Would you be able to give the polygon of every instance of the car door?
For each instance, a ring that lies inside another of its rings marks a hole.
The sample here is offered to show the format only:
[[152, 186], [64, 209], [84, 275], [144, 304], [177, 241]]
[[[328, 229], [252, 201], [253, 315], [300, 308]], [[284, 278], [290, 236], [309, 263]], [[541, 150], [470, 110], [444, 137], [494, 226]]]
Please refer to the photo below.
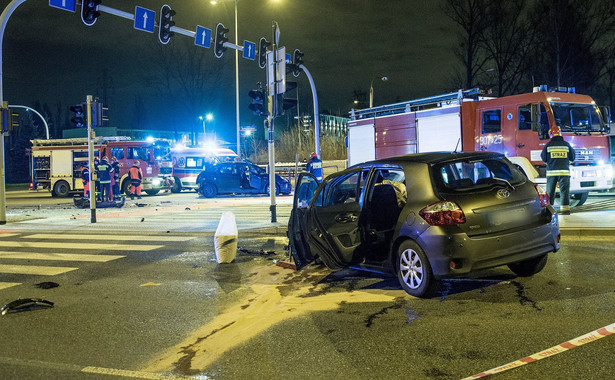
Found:
[[315, 256], [312, 253], [307, 239], [307, 235], [305, 227], [308, 214], [308, 207], [312, 200], [319, 184], [315, 176], [310, 173], [302, 173], [297, 177], [293, 202], [293, 206], [289, 220], [288, 234], [290, 250], [298, 270], [314, 260]]
[[264, 192], [265, 190], [264, 181], [266, 180], [267, 174], [262, 171], [258, 166], [254, 165], [246, 165], [248, 166], [247, 170], [249, 171], [249, 186], [256, 192]]
[[237, 171], [234, 164], [230, 163], [226, 163], [222, 164], [218, 164], [216, 167], [216, 176], [214, 179], [219, 192], [222, 193], [231, 193], [239, 191], [240, 185], [239, 181], [240, 177], [237, 173]]
[[295, 193], [295, 203], [292, 211], [297, 213], [293, 219], [295, 225], [288, 230], [293, 232], [297, 241], [299, 236], [303, 243], [304, 254], [309, 251], [310, 255], [318, 255], [327, 266], [332, 269], [339, 269], [361, 261], [362, 257], [357, 250], [361, 243], [361, 236], [358, 222], [361, 209], [362, 192], [364, 186], [363, 171], [359, 168], [339, 173], [330, 177], [319, 186], [309, 205], [302, 207], [300, 201], [310, 197], [304, 195], [307, 190], [300, 187], [306, 184], [299, 181]]

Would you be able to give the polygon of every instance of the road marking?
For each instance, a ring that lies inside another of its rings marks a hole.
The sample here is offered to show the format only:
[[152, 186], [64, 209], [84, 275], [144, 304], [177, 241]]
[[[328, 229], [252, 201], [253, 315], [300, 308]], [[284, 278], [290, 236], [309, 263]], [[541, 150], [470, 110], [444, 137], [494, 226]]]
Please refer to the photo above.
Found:
[[[86, 237], [87, 241], [96, 240], [106, 240], [123, 241], [127, 240], [136, 241], [157, 241], [174, 242], [187, 241], [197, 238], [192, 236], [142, 236], [120, 235], [89, 235]], [[23, 239], [61, 239], [68, 240], [72, 239], [79, 240], [84, 240], [84, 234], [34, 234], [20, 237]]]
[[0, 282], [0, 290], [15, 286], [20, 285], [21, 285], [21, 283], [5, 282]]
[[107, 243], [93, 244], [84, 242], [80, 243], [50, 242], [33, 242], [11, 241], [0, 241], [0, 247], [36, 248], [49, 248], [68, 249], [89, 250], [93, 249], [104, 250], [144, 251], [148, 251], [163, 248], [163, 245], [142, 245], [120, 244]]
[[66, 267], [44, 266], [13, 265], [4, 265], [0, 264], [0, 273], [22, 274], [35, 275], [56, 275], [64, 273], [79, 269], [74, 267]]
[[[81, 372], [125, 377], [142, 379], [163, 380], [186, 379], [194, 379], [194, 377], [184, 376], [168, 375], [148, 372], [138, 371], [124, 370], [108, 368], [88, 366], [83, 368]], [[208, 379], [209, 377], [200, 375], [198, 379]]]
[[20, 234], [12, 233], [1, 233], [0, 231], [0, 236], [4, 237], [3, 238], [7, 237], [11, 237], [19, 235]]
[[18, 252], [0, 251], [0, 259], [20, 259], [37, 260], [70, 261], [100, 262], [106, 262], [126, 257], [125, 255], [104, 255], [82, 254], [70, 254], [48, 253], [39, 253], [27, 252], [29, 253]]
[[467, 380], [481, 378], [522, 366], [572, 349], [577, 347], [597, 340], [615, 333], [615, 323], [609, 325], [593, 331], [581, 336], [526, 357], [503, 365], [462, 379], [463, 380]]

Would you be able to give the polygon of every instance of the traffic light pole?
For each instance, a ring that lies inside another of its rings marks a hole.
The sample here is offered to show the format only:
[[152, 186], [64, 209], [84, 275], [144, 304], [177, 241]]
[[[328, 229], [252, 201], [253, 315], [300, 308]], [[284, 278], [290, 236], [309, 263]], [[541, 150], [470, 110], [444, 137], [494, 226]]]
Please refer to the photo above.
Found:
[[89, 180], [90, 196], [91, 223], [96, 223], [96, 192], [95, 177], [94, 156], [93, 141], [92, 114], [92, 110], [93, 96], [88, 94], [86, 99], [87, 119], [88, 141]]
[[302, 64], [298, 66], [305, 72], [305, 73], [309, 81], [311, 88], [313, 96], [314, 113], [315, 135], [315, 152], [319, 158], [322, 158], [320, 151], [321, 151], [320, 146], [320, 130], [319, 115], [318, 100], [315, 83], [310, 73], [306, 67]]
[[278, 81], [280, 80], [278, 77], [278, 56], [277, 48], [279, 41], [279, 30], [276, 22], [273, 22], [272, 26], [273, 32], [272, 46], [273, 60], [273, 81], [268, 78], [268, 83], [273, 82], [273, 90], [272, 93], [268, 94], [268, 108], [269, 114], [266, 122], [268, 125], [268, 144], [269, 166], [269, 184], [270, 202], [271, 222], [273, 223], [277, 222], [276, 211], [275, 161], [274, 140], [274, 125], [275, 115], [277, 115], [279, 105], [276, 102], [278, 91]]

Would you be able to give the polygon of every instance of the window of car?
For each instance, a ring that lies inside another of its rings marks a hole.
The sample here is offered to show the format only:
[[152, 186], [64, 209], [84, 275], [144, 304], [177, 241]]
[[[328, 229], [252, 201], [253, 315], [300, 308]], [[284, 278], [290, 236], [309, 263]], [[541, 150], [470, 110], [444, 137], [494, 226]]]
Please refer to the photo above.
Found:
[[250, 165], [250, 172], [254, 174], [258, 174], [261, 175], [266, 174], [266, 170], [256, 165]]
[[317, 205], [322, 206], [328, 206], [346, 203], [358, 203], [364, 186], [365, 180], [361, 170], [353, 173], [345, 174], [331, 180], [324, 188], [321, 192], [317, 201]]
[[234, 174], [234, 170], [235, 166], [231, 164], [220, 164], [222, 165], [218, 165], [218, 172], [221, 174]]
[[147, 161], [149, 161], [150, 155], [149, 157], [149, 152], [148, 148], [144, 147], [128, 147], [127, 150], [127, 158], [130, 159], [139, 159]]
[[112, 148], [111, 151], [111, 157], [115, 157], [119, 160], [125, 159], [124, 158], [124, 149], [123, 147], [121, 148]]
[[522, 172], [517, 169], [514, 165], [504, 158], [492, 157], [483, 159], [474, 159], [462, 160], [435, 165], [432, 172], [440, 190], [453, 191], [461, 191], [480, 188], [490, 187], [495, 184], [508, 183], [512, 185], [520, 184], [524, 182], [525, 178]]

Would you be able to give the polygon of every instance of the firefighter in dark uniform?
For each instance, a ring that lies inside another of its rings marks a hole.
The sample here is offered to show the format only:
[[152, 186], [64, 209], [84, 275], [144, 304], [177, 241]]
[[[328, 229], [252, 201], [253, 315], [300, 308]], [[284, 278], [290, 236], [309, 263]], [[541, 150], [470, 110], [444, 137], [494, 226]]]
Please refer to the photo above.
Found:
[[121, 197], [119, 185], [120, 177], [120, 166], [118, 161], [116, 157], [114, 155], [111, 159], [111, 165], [113, 169], [113, 174], [111, 182], [112, 194], [114, 198], [119, 198]]
[[546, 173], [547, 179], [547, 191], [551, 205], [553, 206], [557, 185], [559, 185], [561, 207], [559, 212], [564, 215], [570, 214], [570, 171], [569, 166], [575, 159], [575, 150], [561, 137], [561, 129], [557, 126], [551, 128], [549, 132], [552, 136], [551, 140], [546, 144], [541, 153], [541, 158], [547, 165], [547, 169]]
[[306, 171], [311, 173], [316, 177], [319, 182], [322, 182], [323, 178], [323, 175], [322, 162], [318, 157], [318, 156], [314, 151], [311, 155], [311, 157], [306, 166]]
[[107, 202], [113, 199], [110, 193], [111, 189], [111, 177], [113, 174], [113, 170], [112, 166], [108, 162], [108, 158], [105, 156], [100, 162], [97, 167], [99, 182], [100, 180], [101, 192], [101, 197], [103, 202]]

